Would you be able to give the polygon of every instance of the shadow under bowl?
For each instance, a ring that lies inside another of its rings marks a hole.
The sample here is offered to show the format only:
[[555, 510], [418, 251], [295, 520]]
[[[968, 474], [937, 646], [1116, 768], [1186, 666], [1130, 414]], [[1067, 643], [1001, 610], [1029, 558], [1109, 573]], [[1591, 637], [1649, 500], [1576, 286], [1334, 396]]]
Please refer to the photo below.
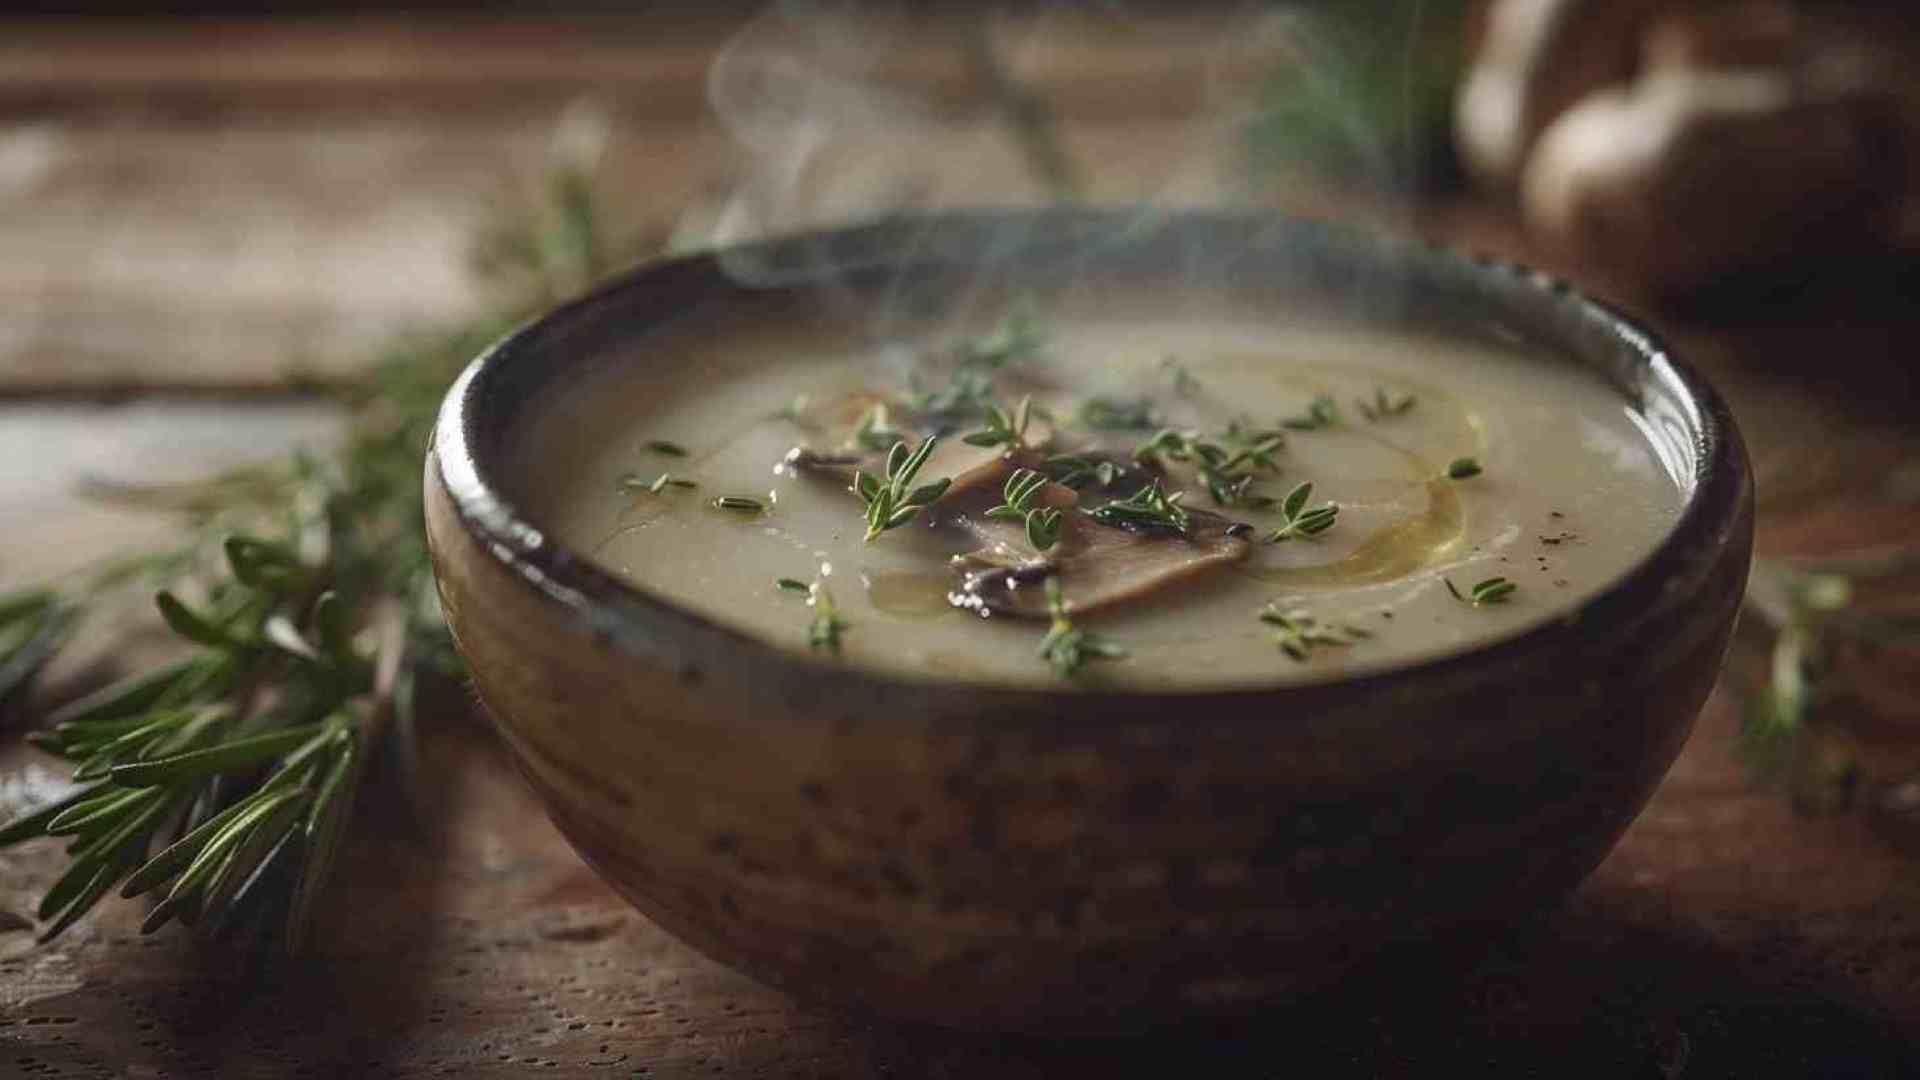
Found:
[[[1323, 985], [1382, 949], [1549, 907], [1593, 869], [1639, 810], [1678, 752], [1718, 673], [1749, 569], [1752, 486], [1741, 440], [1720, 397], [1642, 327], [1527, 269], [1264, 214], [1132, 215], [1087, 211], [940, 214], [645, 264], [511, 334], [472, 364], [446, 398], [426, 468], [427, 523], [444, 610], [492, 719], [563, 834], [637, 908], [701, 952], [797, 995], [941, 1025], [1028, 1030], [1109, 1030], [1245, 1010]], [[1677, 524], [1650, 555], [1561, 618], [1485, 646], [1340, 681], [1221, 692], [1117, 692], [907, 681], [779, 649], [615, 579], [523, 517], [502, 485], [513, 429], [553, 386], [692, 306], [808, 304], [817, 292], [857, 295], [956, 270], [967, 273], [1128, 275], [1173, 286], [1300, 293], [1389, 321], [1435, 312], [1490, 319], [1598, 371], [1668, 444], [1687, 492]]]

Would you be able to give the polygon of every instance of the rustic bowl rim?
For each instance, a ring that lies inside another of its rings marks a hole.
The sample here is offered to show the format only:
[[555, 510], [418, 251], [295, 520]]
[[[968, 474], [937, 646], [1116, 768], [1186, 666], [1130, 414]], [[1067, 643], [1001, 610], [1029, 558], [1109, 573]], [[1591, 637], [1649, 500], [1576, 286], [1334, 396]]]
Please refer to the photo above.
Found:
[[586, 294], [540, 313], [507, 332], [467, 365], [446, 393], [431, 436], [429, 482], [438, 477], [464, 530], [488, 559], [604, 644], [634, 655], [648, 655], [659, 634], [638, 629], [638, 619], [669, 620], [706, 633], [800, 677], [830, 677], [840, 685], [890, 692], [936, 689], [1095, 708], [1105, 699], [1176, 707], [1331, 690], [1386, 694], [1519, 661], [1544, 646], [1574, 645], [1600, 627], [1687, 600], [1667, 587], [1676, 576], [1702, 578], [1737, 521], [1750, 485], [1750, 466], [1731, 410], [1712, 385], [1647, 326], [1562, 279], [1506, 259], [1270, 211], [1178, 211], [1164, 220], [1315, 231], [1355, 250], [1385, 243], [1400, 257], [1429, 260], [1432, 271], [1494, 276], [1524, 302], [1557, 308], [1570, 327], [1581, 323], [1628, 352], [1647, 381], [1679, 404], [1692, 426], [1689, 447], [1694, 482], [1674, 523], [1653, 550], [1563, 614], [1479, 645], [1357, 673], [1307, 679], [1175, 689], [1112, 688], [1072, 684], [1032, 687], [969, 679], [919, 679], [838, 663], [774, 644], [626, 581], [560, 544], [514, 506], [496, 481], [489, 457], [506, 426], [487, 409], [503, 369], [540, 358], [539, 339], [545, 329], [648, 290], [671, 273], [710, 277], [715, 285], [734, 285], [722, 264], [727, 258], [764, 256], [833, 238], [873, 241], [899, 229], [1004, 229], [1008, 223], [1066, 218], [1116, 224], [1138, 221], [1137, 211], [986, 209], [909, 215], [867, 224], [787, 234], [755, 242], [646, 260], [607, 279]]

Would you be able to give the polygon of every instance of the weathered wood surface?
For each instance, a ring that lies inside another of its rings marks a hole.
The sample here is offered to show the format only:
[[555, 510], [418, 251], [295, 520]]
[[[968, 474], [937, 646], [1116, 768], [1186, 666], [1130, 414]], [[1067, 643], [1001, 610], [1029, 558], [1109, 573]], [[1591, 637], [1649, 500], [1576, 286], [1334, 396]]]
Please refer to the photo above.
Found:
[[[1236, 1024], [1101, 1042], [990, 1039], [879, 1025], [798, 1004], [692, 955], [624, 905], [562, 844], [480, 724], [457, 706], [436, 711], [422, 737], [422, 781], [409, 805], [382, 783], [364, 806], [315, 956], [299, 962], [250, 960], [198, 946], [172, 931], [140, 939], [136, 905], [111, 902], [49, 947], [18, 925], [59, 862], [48, 844], [0, 854], [0, 1075], [987, 1077], [1219, 1075], [1428, 1076], [1454, 1066], [1476, 1074], [1620, 1077], [1897, 1076], [1920, 1072], [1920, 856], [1909, 831], [1865, 812], [1799, 818], [1778, 792], [1754, 787], [1734, 755], [1734, 680], [1716, 695], [1674, 771], [1613, 855], [1562, 911], [1363, 975], [1334, 995]], [[206, 43], [107, 43], [143, 77], [96, 94], [79, 88], [15, 34], [0, 37], [0, 383], [18, 388], [271, 385], [288, 354], [344, 366], [395, 324], [457, 313], [476, 301], [459, 273], [459, 244], [490, 198], [532, 181], [554, 113], [579, 85], [507, 47], [487, 64], [527, 63], [523, 93], [449, 104], [467, 69], [392, 62], [386, 75], [328, 61], [331, 48], [391, 59], [395, 48], [343, 31], [300, 61], [264, 62], [209, 91], [181, 55]], [[1737, 309], [1656, 318], [1730, 392], [1761, 467], [1763, 547], [1776, 552], [1831, 551], [1915, 542], [1920, 508], [1885, 479], [1890, 464], [1920, 459], [1913, 358], [1920, 349], [1920, 289], [1913, 269], [1872, 267]], [[28, 579], [139, 538], [153, 524], [75, 502], [68, 485], [88, 471], [154, 479], [328, 433], [325, 411], [221, 399], [180, 406], [68, 404], [36, 399], [0, 403], [0, 585]], [[613, 168], [659, 192], [632, 226], [661, 229], [728, 176], [717, 133], [660, 122], [618, 137]], [[12, 732], [0, 734], [0, 816], [33, 797], [56, 777]], [[1493, 214], [1425, 214], [1427, 228], [1471, 247], [1537, 256]], [[332, 93], [415, 80], [402, 108], [326, 107], [312, 87], [338, 78]], [[1870, 755], [1870, 778], [1896, 777], [1911, 743], [1897, 728]], [[1119, 155], [1129, 144], [1118, 127], [1074, 136]], [[95, 647], [92, 661], [153, 645], [137, 634]], [[85, 662], [54, 671], [49, 694], [86, 677]], [[232, 109], [234, 84], [278, 104]], [[1746, 634], [1735, 671], [1751, 670], [1758, 641]], [[580, 70], [604, 71], [589, 49]]]

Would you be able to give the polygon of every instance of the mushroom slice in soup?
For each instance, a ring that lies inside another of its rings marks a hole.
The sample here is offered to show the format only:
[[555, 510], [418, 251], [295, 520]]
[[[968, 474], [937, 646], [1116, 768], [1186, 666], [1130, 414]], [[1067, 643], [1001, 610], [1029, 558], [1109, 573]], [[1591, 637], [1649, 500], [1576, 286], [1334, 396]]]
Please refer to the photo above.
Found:
[[1251, 550], [1250, 540], [1227, 519], [1205, 511], [1189, 510], [1186, 531], [1132, 529], [1101, 524], [1078, 510], [1078, 494], [1058, 484], [1048, 483], [1035, 503], [1067, 510], [1056, 543], [1044, 553], [1032, 549], [1021, 522], [987, 517], [985, 510], [996, 502], [979, 487], [942, 507], [948, 519], [983, 545], [952, 560], [958, 580], [949, 598], [953, 605], [982, 613], [1044, 618], [1049, 614], [1041, 582], [1057, 574], [1072, 611], [1087, 612], [1133, 601], [1244, 559]]

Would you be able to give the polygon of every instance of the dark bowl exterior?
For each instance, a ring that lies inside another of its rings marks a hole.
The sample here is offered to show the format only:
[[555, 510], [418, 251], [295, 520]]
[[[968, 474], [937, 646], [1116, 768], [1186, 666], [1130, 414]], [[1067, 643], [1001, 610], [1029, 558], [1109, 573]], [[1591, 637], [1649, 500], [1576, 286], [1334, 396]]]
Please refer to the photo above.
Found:
[[[426, 472], [427, 523], [445, 612], [490, 715], [558, 826], [586, 859], [640, 910], [707, 955], [803, 996], [946, 1025], [1008, 1029], [1116, 1029], [1247, 1009], [1322, 984], [1382, 948], [1549, 906], [1599, 863], [1666, 772], [1715, 680], [1742, 597], [1751, 549], [1752, 493], [1744, 451], [1723, 403], [1644, 331], [1558, 285], [1509, 267], [1421, 252], [1415, 265], [1510, 311], [1669, 398], [1696, 454], [1694, 490], [1675, 532], [1641, 566], [1562, 620], [1472, 652], [1327, 685], [1176, 695], [1037, 691], [893, 680], [778, 651], [618, 583], [551, 543], [499, 496], [487, 458], [551, 327], [674, 302], [675, 291], [731, 288], [712, 262], [697, 256], [644, 268], [516, 333], [471, 367], [449, 396]], [[980, 222], [964, 215], [937, 226], [963, 232]], [[884, 225], [856, 240], [884, 246]]]

